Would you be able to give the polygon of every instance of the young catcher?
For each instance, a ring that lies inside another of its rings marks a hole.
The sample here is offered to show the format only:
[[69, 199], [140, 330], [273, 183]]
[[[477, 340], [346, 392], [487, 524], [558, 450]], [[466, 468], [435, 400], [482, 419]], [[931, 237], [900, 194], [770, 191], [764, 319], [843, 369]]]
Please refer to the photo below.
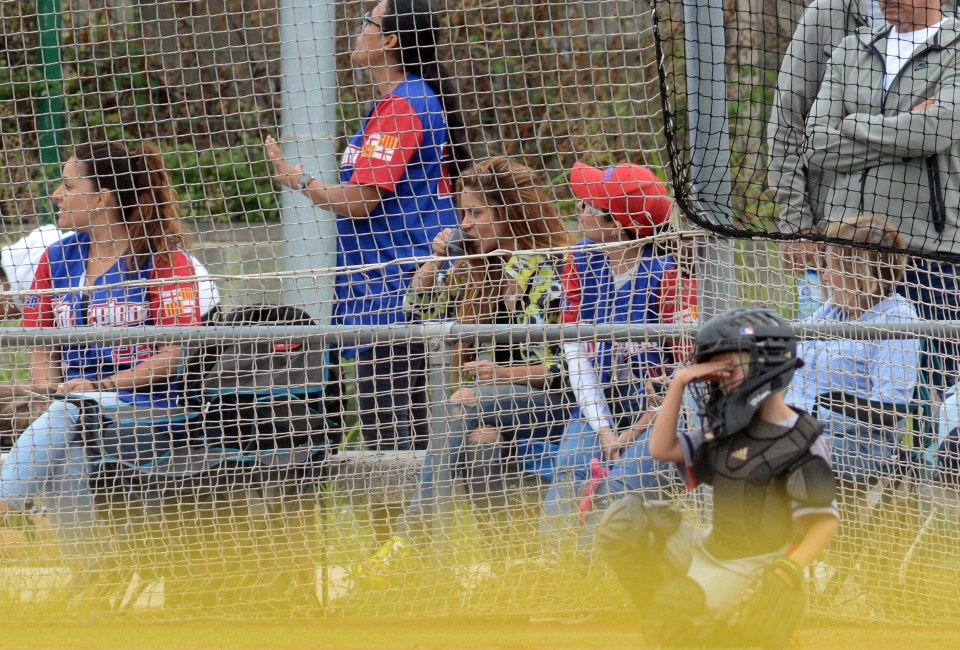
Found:
[[[677, 370], [666, 394], [651, 436], [650, 453], [656, 459], [677, 463], [692, 489], [699, 483], [713, 486], [712, 526], [705, 531], [684, 520], [664, 502], [646, 501], [635, 493], [611, 504], [601, 522], [597, 541], [612, 568], [641, 610], [645, 637], [652, 646], [695, 645], [757, 645], [780, 649], [787, 645], [806, 608], [806, 594], [803, 570], [826, 547], [838, 528], [834, 476], [817, 419], [786, 404], [782, 394], [802, 361], [797, 358], [797, 341], [792, 329], [772, 310], [752, 308], [726, 311], [705, 324], [694, 339], [693, 365]], [[689, 386], [704, 422], [703, 431], [677, 433], [682, 395]]]

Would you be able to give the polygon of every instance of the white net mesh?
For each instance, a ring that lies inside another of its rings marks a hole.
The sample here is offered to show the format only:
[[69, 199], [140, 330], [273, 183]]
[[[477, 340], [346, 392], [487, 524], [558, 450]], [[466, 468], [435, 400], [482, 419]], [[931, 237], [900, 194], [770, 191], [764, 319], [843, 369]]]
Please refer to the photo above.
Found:
[[[921, 319], [913, 289], [952, 281], [952, 269], [888, 253], [890, 243], [839, 231], [827, 235], [861, 245], [810, 249], [809, 263], [791, 266], [782, 244], [765, 238], [723, 240], [685, 229], [687, 216], [711, 225], [688, 168], [703, 158], [684, 137], [687, 80], [680, 6], [619, 1], [437, 4], [397, 0], [376, 4], [284, 2], [159, 3], [32, 0], [1, 3], [0, 126], [6, 320], [5, 342], [0, 599], [15, 617], [151, 614], [177, 619], [197, 617], [501, 615], [535, 619], [630, 611], [627, 597], [595, 546], [596, 528], [608, 505], [629, 492], [671, 501], [690, 524], [709, 524], [713, 504], [709, 489], [687, 490], [674, 465], [651, 458], [650, 429], [673, 372], [684, 363], [700, 308], [724, 303], [769, 306], [808, 325], [799, 353], [806, 362], [787, 397], [825, 421], [839, 482], [840, 533], [806, 569], [816, 615], [900, 620], [956, 607], [956, 405], [949, 331]], [[733, 209], [752, 235], [775, 209], [763, 173], [762, 134], [776, 77], [758, 71], [730, 86], [750, 98], [732, 128]], [[773, 49], [785, 47], [800, 7], [795, 12], [757, 12], [787, 33]], [[173, 186], [189, 242], [177, 240], [165, 190]], [[745, 37], [733, 49], [743, 61], [764, 48]], [[681, 431], [699, 426], [689, 399], [680, 410]], [[682, 211], [665, 197], [672, 180]], [[910, 335], [888, 338], [897, 326], [916, 328]], [[907, 264], [907, 281], [888, 270]]]

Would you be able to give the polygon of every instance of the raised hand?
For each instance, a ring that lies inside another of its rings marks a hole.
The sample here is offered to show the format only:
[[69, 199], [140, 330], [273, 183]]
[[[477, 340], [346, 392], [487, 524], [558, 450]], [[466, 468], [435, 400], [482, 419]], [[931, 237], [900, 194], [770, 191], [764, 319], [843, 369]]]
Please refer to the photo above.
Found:
[[432, 244], [433, 253], [438, 256], [444, 257], [448, 256], [448, 253], [446, 243], [452, 232], [452, 228], [446, 228], [439, 232], [435, 237]]
[[271, 136], [267, 136], [264, 141], [266, 154], [273, 164], [274, 168], [274, 178], [281, 184], [292, 189], [297, 189], [300, 177], [303, 173], [303, 169], [302, 165], [293, 166], [284, 159], [279, 143]]

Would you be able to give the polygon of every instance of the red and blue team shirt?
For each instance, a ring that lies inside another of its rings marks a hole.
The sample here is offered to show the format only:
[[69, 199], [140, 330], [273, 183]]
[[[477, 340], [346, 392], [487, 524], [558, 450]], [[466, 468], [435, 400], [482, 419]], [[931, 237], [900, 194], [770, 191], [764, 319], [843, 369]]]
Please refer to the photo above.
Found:
[[[341, 160], [340, 182], [378, 186], [383, 192], [383, 200], [367, 218], [338, 217], [338, 265], [342, 271], [336, 276], [334, 322], [345, 325], [385, 325], [405, 320], [402, 310], [403, 299], [416, 266], [416, 262], [392, 263], [397, 260], [429, 256], [432, 252], [432, 241], [442, 229], [455, 227], [458, 221], [451, 194], [451, 184], [447, 169], [450, 152], [450, 137], [442, 104], [428, 84], [415, 75], [410, 75], [393, 91], [379, 99], [360, 129], [350, 140]], [[367, 265], [385, 265], [381, 267], [358, 270], [347, 268]]]
[[[22, 326], [34, 328], [55, 328], [195, 325], [201, 322], [195, 268], [187, 255], [179, 250], [155, 263], [151, 260], [141, 270], [129, 271], [124, 257], [96, 280], [93, 286], [81, 291], [86, 285], [86, 267], [89, 256], [89, 234], [76, 233], [49, 247], [40, 260], [31, 290], [53, 292], [31, 295], [24, 306]], [[81, 378], [96, 380], [130, 368], [155, 354], [158, 348], [156, 343], [118, 346], [93, 344], [67, 345], [60, 348], [63, 376], [68, 380]], [[175, 386], [163, 381], [137, 391], [120, 391], [120, 398], [140, 404], [162, 407], [174, 405], [178, 397]], [[164, 280], [162, 284], [142, 285], [118, 284], [147, 280]]]
[[[617, 288], [606, 252], [592, 248], [595, 242], [585, 239], [578, 243], [568, 257], [562, 276], [564, 304], [561, 322], [570, 324], [647, 323], [671, 323], [696, 322], [696, 281], [682, 276], [673, 257], [657, 255], [651, 246], [642, 249], [635, 272], [627, 282]], [[603, 389], [610, 387], [614, 357], [626, 358], [633, 374], [638, 380], [662, 378], [669, 373], [669, 366], [682, 361], [683, 350], [649, 343], [618, 343], [603, 342], [594, 344], [593, 356], [598, 378]]]

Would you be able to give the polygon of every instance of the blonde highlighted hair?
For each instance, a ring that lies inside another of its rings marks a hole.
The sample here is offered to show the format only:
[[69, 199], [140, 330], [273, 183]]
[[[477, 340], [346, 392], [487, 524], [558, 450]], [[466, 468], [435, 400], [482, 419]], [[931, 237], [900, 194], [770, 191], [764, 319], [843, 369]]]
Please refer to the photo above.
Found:
[[[469, 189], [480, 194], [498, 222], [507, 224], [510, 235], [515, 239], [519, 252], [563, 247], [571, 244], [571, 238], [544, 188], [546, 184], [531, 168], [505, 157], [494, 157], [478, 162], [458, 178], [457, 194]], [[456, 313], [459, 322], [488, 323], [492, 321], [503, 285], [503, 267], [507, 257], [502, 254], [459, 260], [454, 268], [454, 273], [465, 276], [464, 286], [459, 297]]]
[[902, 281], [908, 256], [902, 252], [905, 248], [905, 241], [898, 231], [893, 228], [886, 218], [870, 214], [862, 214], [821, 225], [821, 233], [829, 239], [842, 240], [850, 244], [827, 243], [827, 247], [838, 253], [838, 260], [843, 272], [855, 279], [857, 291], [867, 296], [884, 297], [894, 292]]

